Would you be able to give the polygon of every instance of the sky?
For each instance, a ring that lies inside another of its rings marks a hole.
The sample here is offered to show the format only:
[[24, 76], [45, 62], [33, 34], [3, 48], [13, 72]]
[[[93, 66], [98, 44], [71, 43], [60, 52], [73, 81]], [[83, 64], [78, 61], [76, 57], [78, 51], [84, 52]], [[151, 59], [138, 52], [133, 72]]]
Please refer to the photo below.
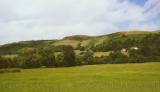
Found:
[[13, 42], [29, 40], [35, 40], [54, 39], [58, 39], [62, 38], [66, 36], [75, 35], [102, 35], [121, 31], [140, 30], [147, 30], [152, 31], [160, 29], [160, 0], [0, 0], [0, 44], [4, 44]]

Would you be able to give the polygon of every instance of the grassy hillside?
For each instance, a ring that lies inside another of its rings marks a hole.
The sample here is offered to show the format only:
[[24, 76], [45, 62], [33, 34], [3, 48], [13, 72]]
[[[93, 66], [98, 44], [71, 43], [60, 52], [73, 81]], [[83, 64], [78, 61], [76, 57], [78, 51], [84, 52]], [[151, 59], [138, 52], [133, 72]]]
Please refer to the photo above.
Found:
[[79, 43], [81, 42], [78, 40], [74, 40], [66, 39], [62, 39], [64, 40], [55, 41], [57, 42], [53, 43], [54, 46], [65, 45], [70, 45], [74, 47], [76, 47], [78, 44]]
[[[48, 46], [53, 46], [66, 45], [70, 45], [74, 47], [75, 49], [76, 47], [79, 43], [86, 48], [92, 48], [90, 47], [94, 46], [104, 43], [102, 42], [106, 42], [110, 39], [117, 40], [122, 40], [130, 38], [133, 39], [141, 39], [148, 34], [152, 33], [156, 33], [158, 31], [154, 32], [140, 31], [131, 31], [129, 32], [119, 32], [107, 35], [91, 37], [92, 36], [78, 35], [66, 37], [64, 39], [58, 40], [47, 40], [31, 41], [25, 41], [14, 43], [12, 43], [0, 46], [0, 54], [17, 54], [17, 50], [18, 51], [21, 49], [28, 47], [36, 48]], [[124, 35], [125, 37], [125, 38], [123, 37]]]
[[0, 74], [0, 91], [3, 92], [160, 92], [160, 63], [145, 63], [141, 64], [120, 64], [88, 65], [75, 67], [65, 68], [49, 68], [29, 69], [25, 69], [20, 72], [14, 73], [8, 73]]
[[[81, 35], [69, 36], [64, 38], [60, 40], [49, 40], [29, 41], [25, 41], [14, 43], [4, 45], [0, 46], [0, 64], [1, 68], [21, 67], [25, 68], [26, 67], [38, 67], [47, 66], [49, 67], [50, 65], [55, 67], [66, 66], [70, 65], [72, 61], [73, 66], [74, 65], [95, 64], [117, 63], [138, 63], [154, 61], [160, 62], [160, 43], [159, 45], [160, 39], [160, 33], [156, 31], [152, 32], [142, 31], [129, 31], [127, 32], [119, 32], [106, 35], [98, 36], [89, 36]], [[57, 55], [56, 53], [62, 53]], [[70, 55], [72, 52], [72, 56]]]
[[0, 54], [17, 54], [19, 50], [23, 49], [24, 48], [29, 48], [27, 47], [32, 48], [37, 48], [47, 46], [55, 42], [55, 40], [38, 40], [36, 41], [24, 41], [13, 43], [7, 44], [0, 46]]

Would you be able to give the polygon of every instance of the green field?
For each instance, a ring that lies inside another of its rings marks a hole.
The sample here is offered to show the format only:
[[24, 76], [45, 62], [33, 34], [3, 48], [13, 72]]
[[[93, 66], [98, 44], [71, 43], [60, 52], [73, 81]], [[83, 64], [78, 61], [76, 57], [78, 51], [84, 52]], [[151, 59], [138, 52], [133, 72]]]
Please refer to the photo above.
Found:
[[115, 64], [93, 65], [88, 65], [75, 67], [59, 68], [49, 68], [29, 69], [25, 69], [20, 72], [14, 73], [6, 73], [0, 74], [0, 92], [160, 92], [160, 63], [144, 63], [140, 64]]

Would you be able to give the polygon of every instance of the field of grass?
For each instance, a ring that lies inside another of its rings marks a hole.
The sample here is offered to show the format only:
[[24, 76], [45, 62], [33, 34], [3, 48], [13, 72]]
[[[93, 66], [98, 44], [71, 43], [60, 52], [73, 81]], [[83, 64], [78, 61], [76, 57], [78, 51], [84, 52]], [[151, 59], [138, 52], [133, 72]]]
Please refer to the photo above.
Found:
[[6, 73], [0, 74], [0, 92], [160, 92], [160, 63], [143, 63], [141, 64], [111, 64], [93, 65], [89, 65], [73, 67], [59, 68], [48, 68], [30, 69], [26, 69], [20, 71], [22, 72], [10, 73]]
[[112, 51], [107, 51], [109, 52], [95, 52], [93, 56], [96, 57], [109, 56]]
[[79, 43], [81, 42], [77, 40], [73, 40], [65, 39], [64, 40], [60, 40], [52, 44], [56, 46], [63, 45], [70, 45], [74, 47], [76, 47], [78, 44]]

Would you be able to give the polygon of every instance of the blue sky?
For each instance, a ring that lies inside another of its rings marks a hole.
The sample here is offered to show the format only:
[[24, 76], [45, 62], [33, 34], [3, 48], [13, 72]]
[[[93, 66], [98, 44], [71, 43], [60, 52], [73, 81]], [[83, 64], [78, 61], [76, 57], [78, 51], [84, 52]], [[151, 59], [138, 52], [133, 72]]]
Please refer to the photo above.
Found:
[[141, 30], [153, 31], [159, 29], [160, 29], [160, 0], [0, 0], [0, 44], [4, 44], [8, 43], [13, 42], [28, 40], [54, 39], [59, 39], [65, 37], [65, 36], [81, 34], [86, 35], [102, 35], [120, 31]]
[[138, 5], [142, 6], [148, 1], [146, 0], [129, 0], [132, 2]]

